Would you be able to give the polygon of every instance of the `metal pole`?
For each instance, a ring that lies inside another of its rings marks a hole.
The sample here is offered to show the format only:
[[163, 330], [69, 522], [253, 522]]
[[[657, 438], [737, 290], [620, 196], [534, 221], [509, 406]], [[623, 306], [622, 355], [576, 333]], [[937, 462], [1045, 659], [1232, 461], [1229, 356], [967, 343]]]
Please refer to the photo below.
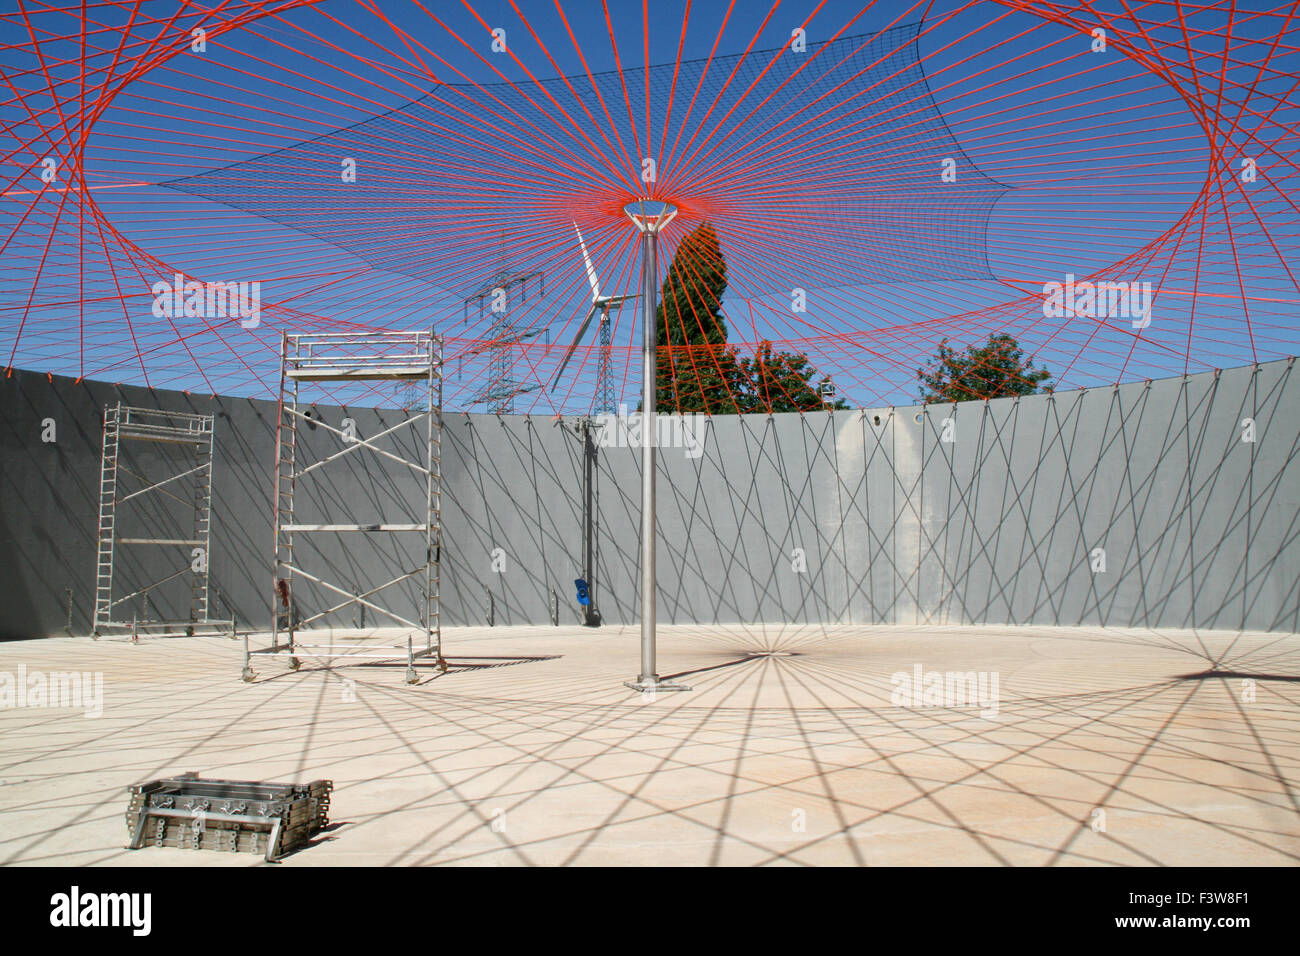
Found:
[[641, 423], [642, 431], [641, 600], [641, 671], [638, 681], [642, 686], [657, 684], [655, 635], [656, 627], [656, 581], [655, 443], [656, 373], [656, 318], [658, 294], [657, 273], [657, 236], [655, 231], [646, 229], [642, 237], [642, 274], [643, 392]]
[[670, 204], [639, 199], [624, 208], [642, 232], [642, 254], [641, 297], [643, 342], [642, 433], [641, 607], [641, 669], [638, 679], [626, 685], [652, 697], [656, 691], [687, 691], [690, 687], [660, 679], [656, 672], [656, 474], [655, 470], [657, 435], [656, 405], [657, 393], [656, 374], [657, 307], [659, 296], [657, 273], [657, 233], [677, 212]]

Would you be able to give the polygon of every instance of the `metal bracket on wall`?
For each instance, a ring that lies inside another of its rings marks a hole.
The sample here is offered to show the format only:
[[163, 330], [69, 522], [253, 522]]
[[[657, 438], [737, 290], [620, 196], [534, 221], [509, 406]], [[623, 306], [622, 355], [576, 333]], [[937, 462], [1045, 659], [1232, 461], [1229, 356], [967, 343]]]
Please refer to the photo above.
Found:
[[[366, 608], [365, 604], [361, 602], [362, 593], [358, 587], [354, 586], [353, 593], [358, 609], [358, 614], [352, 618], [355, 627], [363, 630], [366, 626]], [[425, 623], [422, 615], [420, 624]]]

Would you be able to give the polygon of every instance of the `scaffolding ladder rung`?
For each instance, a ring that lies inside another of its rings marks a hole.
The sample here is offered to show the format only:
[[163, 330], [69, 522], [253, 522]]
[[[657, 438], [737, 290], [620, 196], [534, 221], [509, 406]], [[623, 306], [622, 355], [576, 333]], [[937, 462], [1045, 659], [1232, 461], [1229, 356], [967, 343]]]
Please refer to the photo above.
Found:
[[121, 544], [171, 545], [188, 545], [195, 546], [205, 544], [204, 539], [200, 538], [190, 539], [150, 538], [130, 538], [120, 537], [116, 539], [116, 543]]
[[370, 524], [282, 524], [281, 529], [286, 532], [408, 532], [424, 531], [426, 526], [422, 524], [412, 523], [372, 523]]

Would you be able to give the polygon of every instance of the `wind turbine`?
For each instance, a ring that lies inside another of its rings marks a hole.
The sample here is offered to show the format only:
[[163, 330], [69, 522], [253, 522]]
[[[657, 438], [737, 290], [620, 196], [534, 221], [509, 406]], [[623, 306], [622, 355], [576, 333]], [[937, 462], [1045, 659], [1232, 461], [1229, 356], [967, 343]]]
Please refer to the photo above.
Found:
[[[612, 398], [609, 380], [609, 347], [610, 342], [609, 325], [611, 308], [620, 308], [623, 303], [640, 295], [602, 296], [597, 276], [580, 230], [575, 221], [574, 228], [578, 237], [588, 280], [592, 290], [592, 299], [590, 308], [561, 363], [550, 389], [554, 390], [596, 313], [601, 312], [599, 327], [600, 332], [599, 341], [604, 348], [602, 356], [597, 389], [597, 405], [612, 404]], [[612, 408], [600, 407], [596, 411], [611, 412]]]

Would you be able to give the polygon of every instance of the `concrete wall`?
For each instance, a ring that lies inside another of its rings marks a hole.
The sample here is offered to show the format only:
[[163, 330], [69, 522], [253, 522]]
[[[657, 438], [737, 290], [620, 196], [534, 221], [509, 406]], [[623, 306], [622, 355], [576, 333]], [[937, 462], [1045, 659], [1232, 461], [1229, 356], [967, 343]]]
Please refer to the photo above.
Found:
[[[679, 448], [660, 449], [660, 621], [757, 622], [1096, 624], [1300, 630], [1300, 393], [1290, 360], [1182, 378], [988, 403], [713, 419], [698, 458]], [[245, 626], [265, 627], [269, 618], [274, 403], [211, 398], [15, 372], [0, 387], [0, 636], [26, 637], [61, 633], [67, 618], [65, 587], [73, 590], [73, 632], [87, 633], [92, 605], [102, 408], [115, 401], [217, 414], [212, 576], [224, 606]], [[580, 621], [572, 581], [585, 573], [584, 541], [589, 535], [595, 598], [606, 623], [634, 621], [638, 609], [639, 455], [637, 448], [589, 446], [577, 421], [454, 413], [444, 423], [443, 623], [550, 623], [552, 591], [557, 595], [562, 625]], [[401, 513], [422, 519], [419, 475], [361, 450], [323, 469], [316, 490], [299, 485], [299, 520], [366, 520]], [[420, 561], [422, 535], [403, 543], [384, 536], [330, 535], [302, 548], [298, 560], [341, 586], [362, 588], [394, 577]], [[123, 560], [123, 584], [129, 590], [179, 567], [180, 553], [146, 549]], [[320, 406], [326, 422], [352, 417], [364, 437], [402, 422], [402, 412]], [[186, 509], [161, 497], [133, 517], [142, 529], [182, 528]], [[177, 450], [151, 446], [133, 451], [136, 471], [161, 477], [177, 469]], [[301, 431], [304, 461], [339, 448], [337, 439], [321, 428]], [[184, 614], [186, 592], [175, 586], [144, 613]], [[308, 614], [336, 600], [304, 583], [295, 592]], [[398, 585], [396, 611], [416, 616], [413, 588]], [[383, 441], [412, 453], [412, 427]], [[45, 418], [56, 421], [57, 441], [40, 441]], [[1104, 548], [1105, 571], [1093, 571], [1090, 553]], [[1255, 442], [1241, 441], [1245, 418], [1254, 419]], [[793, 570], [800, 548], [805, 572]]]

